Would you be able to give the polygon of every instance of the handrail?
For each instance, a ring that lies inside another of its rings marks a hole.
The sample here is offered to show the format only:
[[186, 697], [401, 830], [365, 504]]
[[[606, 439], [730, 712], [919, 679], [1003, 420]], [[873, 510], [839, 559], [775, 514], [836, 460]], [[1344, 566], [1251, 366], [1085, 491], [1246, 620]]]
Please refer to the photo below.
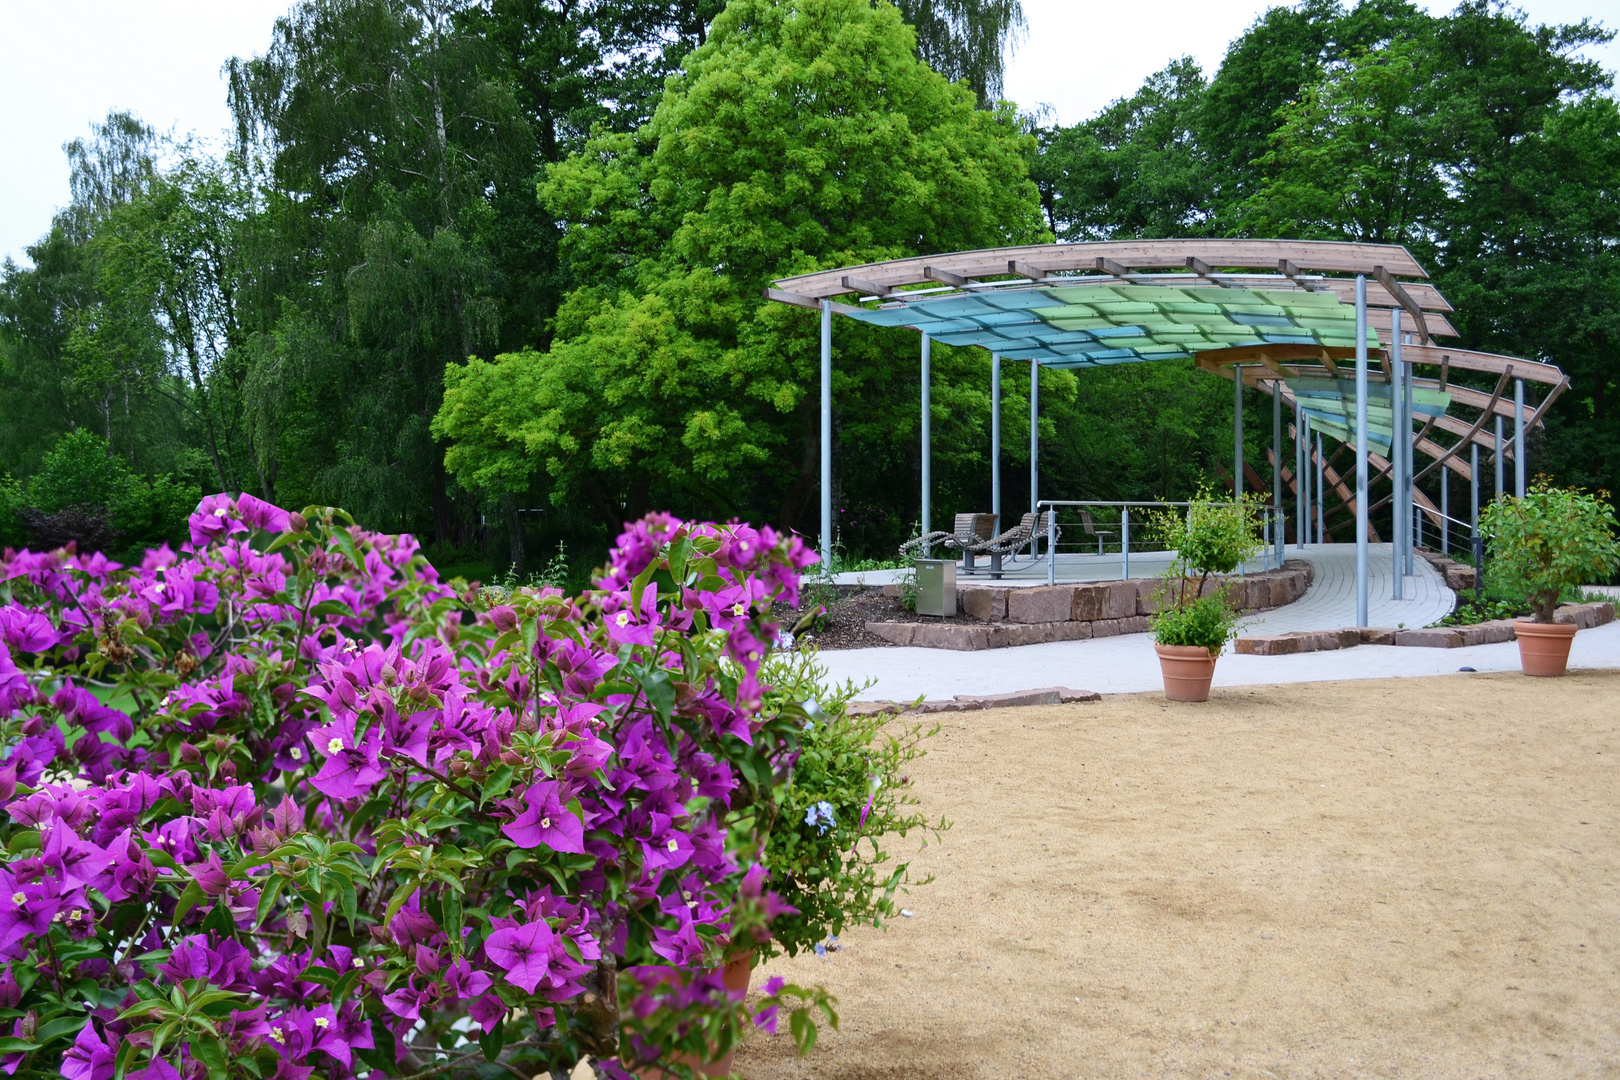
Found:
[[[1043, 499], [1036, 502], [1037, 515], [1044, 506], [1054, 511], [1048, 515], [1048, 585], [1056, 585], [1056, 508], [1065, 506], [1074, 507], [1108, 506], [1121, 508], [1121, 549], [1122, 561], [1121, 580], [1128, 580], [1130, 548], [1129, 531], [1129, 512], [1131, 507], [1178, 507], [1196, 505], [1189, 501], [1147, 501], [1059, 500]], [[1273, 550], [1274, 568], [1281, 570], [1284, 560], [1285, 508], [1280, 504], [1244, 502], [1265, 512], [1265, 528], [1272, 536], [1269, 545]], [[1196, 504], [1228, 507], [1240, 505], [1239, 500]]]

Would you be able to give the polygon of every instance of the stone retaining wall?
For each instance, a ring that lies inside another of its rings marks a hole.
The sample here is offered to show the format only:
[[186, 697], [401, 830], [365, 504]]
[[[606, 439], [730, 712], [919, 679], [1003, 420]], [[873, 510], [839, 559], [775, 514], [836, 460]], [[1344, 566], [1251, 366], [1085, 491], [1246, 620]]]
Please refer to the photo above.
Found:
[[[1071, 641], [1147, 632], [1150, 628], [1149, 616], [1157, 610], [1153, 597], [1162, 584], [1158, 578], [1048, 586], [958, 585], [957, 596], [958, 620], [931, 622], [867, 622], [866, 629], [895, 644], [969, 651], [1060, 641]], [[1205, 595], [1226, 589], [1229, 600], [1244, 614], [1270, 610], [1302, 599], [1314, 575], [1310, 563], [1297, 560], [1286, 562], [1282, 570], [1206, 582]]]
[[1471, 563], [1460, 562], [1438, 552], [1420, 548], [1417, 553], [1427, 561], [1442, 575], [1448, 588], [1456, 592], [1473, 591], [1476, 587], [1476, 569]]
[[[1515, 641], [1514, 620], [1494, 620], [1466, 626], [1421, 628], [1411, 630], [1391, 628], [1342, 629], [1335, 631], [1246, 636], [1236, 639], [1235, 648], [1238, 653], [1253, 655], [1285, 655], [1308, 652], [1334, 650], [1364, 644], [1441, 648], [1450, 648]], [[1614, 621], [1615, 605], [1610, 602], [1560, 606], [1555, 621], [1587, 629]]]

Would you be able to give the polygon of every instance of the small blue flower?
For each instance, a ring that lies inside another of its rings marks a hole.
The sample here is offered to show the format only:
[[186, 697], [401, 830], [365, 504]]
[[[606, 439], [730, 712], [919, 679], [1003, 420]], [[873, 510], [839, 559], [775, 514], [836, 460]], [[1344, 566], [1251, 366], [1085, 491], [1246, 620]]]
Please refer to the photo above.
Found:
[[827, 955], [827, 947], [823, 944], [819, 943], [814, 946], [814, 950], [817, 956], [825, 959]]
[[829, 827], [836, 824], [834, 809], [830, 803], [824, 800], [813, 805], [807, 810], [804, 821], [806, 825], [818, 828], [819, 833], [824, 835]]

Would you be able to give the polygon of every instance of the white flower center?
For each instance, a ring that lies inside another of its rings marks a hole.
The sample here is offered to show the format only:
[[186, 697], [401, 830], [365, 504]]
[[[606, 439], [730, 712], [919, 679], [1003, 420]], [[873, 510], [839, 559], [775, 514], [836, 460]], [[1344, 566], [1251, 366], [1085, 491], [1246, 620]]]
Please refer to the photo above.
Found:
[[270, 1037], [279, 1043], [285, 1044], [285, 1037], [281, 1028], [279, 1026], [270, 1028]]
[[629, 624], [630, 620], [630, 615], [626, 612], [621, 611], [616, 617], [616, 624], [622, 628]]
[[317, 1017], [313, 1020], [316, 1026], [322, 1029], [329, 1027], [330, 1020], [325, 1017]]
[[289, 754], [294, 761], [301, 760], [301, 749], [296, 746], [290, 748]]
[[744, 601], [738, 601], [733, 607], [733, 614], [737, 617], [741, 617], [745, 615], [749, 606]]
[[364, 967], [364, 960], [360, 957], [354, 957], [352, 961], [352, 966], [357, 969], [360, 969]]
[[343, 750], [344, 746], [342, 739], [339, 737], [334, 737], [329, 742], [327, 747], [329, 754], [335, 754]]
[[543, 829], [547, 829], [551, 828], [551, 819], [548, 817], [543, 817], [540, 823]]
[[12, 899], [15, 904], [20, 907], [26, 904], [27, 898], [25, 893], [21, 891], [16, 891], [13, 896]]
[[679, 846], [677, 839], [671, 838], [667, 843], [667, 848], [669, 852], [676, 852]]

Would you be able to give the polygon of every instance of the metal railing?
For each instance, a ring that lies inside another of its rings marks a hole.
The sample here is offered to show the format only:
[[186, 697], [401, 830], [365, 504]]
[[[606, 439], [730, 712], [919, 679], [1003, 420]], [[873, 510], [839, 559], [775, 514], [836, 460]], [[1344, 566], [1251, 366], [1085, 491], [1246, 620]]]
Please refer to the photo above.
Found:
[[[1135, 507], [1160, 508], [1193, 506], [1189, 501], [1112, 501], [1090, 500], [1038, 500], [1036, 509], [1038, 514], [1043, 507], [1049, 510], [1047, 539], [1048, 585], [1056, 584], [1056, 557], [1057, 507], [1119, 507], [1121, 512], [1121, 553], [1122, 559], [1121, 580], [1129, 580], [1130, 552], [1130, 508]], [[1280, 504], [1250, 504], [1263, 513], [1264, 545], [1272, 553], [1267, 557], [1275, 569], [1282, 569], [1284, 557], [1285, 511]], [[1227, 507], [1239, 505], [1234, 501], [1200, 504]]]

